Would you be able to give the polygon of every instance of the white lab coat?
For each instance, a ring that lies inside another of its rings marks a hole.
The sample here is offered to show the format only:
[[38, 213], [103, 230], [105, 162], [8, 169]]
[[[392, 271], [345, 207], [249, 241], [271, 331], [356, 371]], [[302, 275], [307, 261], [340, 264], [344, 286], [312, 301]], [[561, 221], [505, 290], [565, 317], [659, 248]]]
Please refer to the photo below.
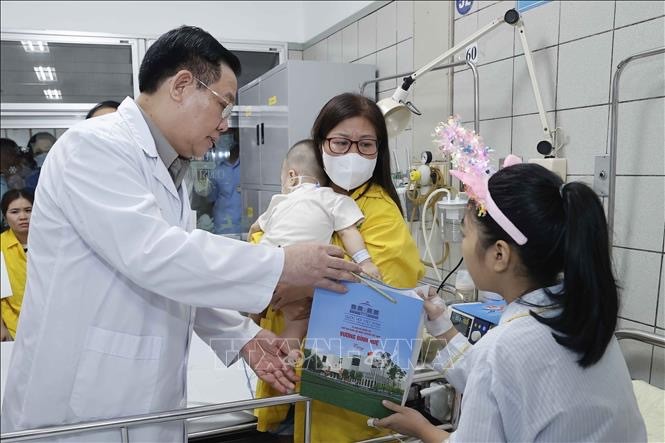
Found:
[[[268, 304], [284, 264], [283, 250], [240, 242], [194, 229], [185, 185], [178, 191], [159, 156], [147, 125], [133, 99], [126, 98], [116, 113], [84, 121], [68, 130], [53, 147], [42, 170], [32, 215], [28, 259], [28, 281], [2, 409], [2, 432], [176, 409], [186, 407], [186, 365], [192, 329], [214, 349], [225, 364], [235, 359], [240, 348], [260, 329], [235, 311], [261, 312]], [[181, 441], [186, 437], [183, 423], [130, 429], [130, 441]], [[81, 434], [79, 441], [120, 440], [118, 430], [95, 434]]]

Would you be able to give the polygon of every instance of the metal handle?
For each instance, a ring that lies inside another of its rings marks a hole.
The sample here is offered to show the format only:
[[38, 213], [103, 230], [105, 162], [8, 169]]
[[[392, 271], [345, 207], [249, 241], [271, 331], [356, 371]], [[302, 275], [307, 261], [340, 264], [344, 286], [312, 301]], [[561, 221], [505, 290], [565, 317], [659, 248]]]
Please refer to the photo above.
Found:
[[259, 125], [257, 124], [255, 128], [256, 128], [256, 141], [257, 147], [260, 143], [259, 142]]
[[261, 143], [262, 145], [265, 144], [264, 131], [264, 123], [262, 123], [260, 124], [261, 132]]
[[[1, 442], [8, 443], [44, 438], [59, 437], [86, 432], [120, 428], [122, 434], [128, 438], [127, 431], [122, 429], [132, 426], [166, 422], [222, 414], [285, 404], [291, 404], [303, 401], [309, 403], [311, 399], [295, 394], [265, 398], [224, 403], [170, 411], [80, 423], [3, 433], [0, 436]], [[310, 429], [306, 422], [305, 435], [304, 439], [306, 443], [310, 442], [310, 435], [306, 432]]]
[[665, 348], [665, 337], [660, 335], [635, 329], [621, 329], [614, 332], [617, 340], [627, 339], [631, 339], [640, 341], [648, 344]]
[[624, 59], [618, 64], [612, 80], [611, 89], [611, 100], [610, 113], [611, 117], [610, 124], [610, 133], [609, 148], [610, 162], [609, 179], [608, 202], [607, 219], [608, 217], [608, 230], [611, 242], [613, 240], [614, 230], [616, 172], [617, 149], [619, 94], [619, 87], [621, 75], [625, 67], [633, 61], [639, 59], [665, 53], [665, 47], [661, 47], [632, 55]]

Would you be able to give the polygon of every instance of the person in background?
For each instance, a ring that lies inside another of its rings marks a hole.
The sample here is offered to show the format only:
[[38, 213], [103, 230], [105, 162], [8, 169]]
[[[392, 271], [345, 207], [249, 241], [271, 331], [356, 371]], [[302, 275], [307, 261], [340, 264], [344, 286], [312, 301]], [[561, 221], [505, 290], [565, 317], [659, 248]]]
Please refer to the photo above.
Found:
[[646, 441], [646, 429], [638, 408], [626, 362], [614, 334], [619, 306], [619, 292], [612, 268], [608, 230], [602, 203], [590, 186], [580, 182], [565, 183], [555, 174], [537, 164], [514, 164], [500, 170], [489, 178], [460, 177], [473, 199], [465, 211], [462, 227], [462, 256], [478, 289], [498, 293], [508, 302], [498, 325], [473, 346], [455, 329], [442, 306], [432, 303], [437, 294], [431, 287], [425, 303], [428, 319], [426, 326], [430, 333], [446, 344], [433, 364], [463, 396], [460, 419], [456, 431], [450, 434], [433, 426], [417, 411], [384, 400], [384, 405], [396, 414], [369, 423], [418, 438], [426, 443], [455, 442], [557, 442]]
[[30, 149], [19, 147], [13, 139], [3, 138], [0, 141], [0, 197], [10, 189], [20, 189], [29, 188], [34, 192], [35, 187], [30, 185], [37, 181], [32, 178], [36, 167], [36, 163], [32, 157], [32, 153]]
[[[313, 125], [312, 138], [316, 147], [317, 163], [326, 173], [335, 191], [353, 198], [364, 216], [364, 221], [359, 228], [373, 262], [378, 268], [386, 284], [401, 288], [414, 288], [425, 272], [415, 243], [404, 220], [400, 202], [390, 174], [390, 154], [385, 120], [376, 103], [358, 94], [345, 93], [334, 97], [324, 105]], [[366, 416], [318, 401], [312, 401], [312, 442], [343, 442], [361, 440], [386, 435], [386, 432], [368, 428]], [[298, 443], [303, 440], [305, 409], [304, 404], [296, 404], [294, 408], [280, 406], [255, 410], [255, 414], [259, 417], [258, 430], [293, 436]], [[260, 325], [280, 334], [284, 326], [283, 315], [277, 311], [292, 301], [302, 299], [302, 292], [312, 295], [312, 288], [296, 288], [280, 285]], [[257, 397], [268, 397], [278, 393], [259, 381]], [[335, 234], [333, 244], [342, 246], [341, 238]]]
[[11, 288], [11, 295], [0, 300], [0, 337], [2, 341], [11, 340], [15, 338], [26, 282], [28, 232], [33, 202], [33, 195], [28, 190], [12, 190], [5, 193], [0, 201], [0, 207], [3, 215], [7, 221], [9, 228], [0, 235], [0, 247], [8, 275]]
[[90, 109], [85, 118], [88, 119], [111, 113], [116, 112], [121, 103], [113, 100], [107, 100], [101, 102]]
[[37, 132], [31, 136], [28, 142], [28, 148], [30, 148], [33, 157], [36, 164], [36, 169], [41, 168], [48, 153], [56, 141], [56, 137], [52, 134], [48, 132]]
[[10, 189], [14, 187], [10, 187], [8, 179], [16, 173], [20, 157], [19, 147], [14, 140], [7, 138], [0, 138], [0, 198]]
[[218, 153], [228, 152], [230, 156], [218, 162], [210, 177], [211, 188], [209, 198], [214, 201], [213, 211], [214, 233], [221, 234], [237, 233], [241, 232], [241, 209], [240, 174], [239, 144], [236, 130], [232, 130], [221, 136], [219, 142]]

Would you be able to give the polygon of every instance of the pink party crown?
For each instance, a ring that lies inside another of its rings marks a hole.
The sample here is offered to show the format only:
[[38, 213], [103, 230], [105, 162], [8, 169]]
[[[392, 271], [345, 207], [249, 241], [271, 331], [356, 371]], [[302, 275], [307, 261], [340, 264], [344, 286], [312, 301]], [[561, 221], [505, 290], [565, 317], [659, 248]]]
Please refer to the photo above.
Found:
[[[505, 216], [492, 199], [488, 188], [488, 181], [493, 172], [490, 163], [490, 153], [494, 151], [484, 143], [482, 138], [473, 131], [469, 131], [462, 126], [458, 116], [452, 116], [445, 122], [440, 123], [435, 129], [434, 138], [442, 153], [450, 157], [453, 168], [450, 172], [466, 186], [465, 190], [469, 197], [477, 203], [479, 217], [488, 213], [505, 232], [509, 234], [518, 245], [526, 244], [527, 237]], [[521, 162], [520, 158], [511, 154], [504, 160], [504, 168]]]

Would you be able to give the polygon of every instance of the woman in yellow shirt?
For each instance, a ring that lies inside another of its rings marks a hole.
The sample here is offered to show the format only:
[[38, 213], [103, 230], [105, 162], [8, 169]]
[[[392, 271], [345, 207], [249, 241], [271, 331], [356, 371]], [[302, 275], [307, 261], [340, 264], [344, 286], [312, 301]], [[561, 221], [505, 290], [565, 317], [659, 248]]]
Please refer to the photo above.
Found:
[[[313, 126], [312, 139], [321, 149], [317, 153], [318, 160], [330, 179], [330, 186], [337, 192], [349, 195], [356, 201], [365, 218], [359, 228], [373, 261], [379, 269], [386, 284], [407, 289], [416, 286], [424, 271], [416, 245], [403, 218], [398, 196], [390, 176], [390, 157], [387, 131], [383, 115], [374, 102], [360, 95], [347, 93], [332, 98], [322, 109]], [[312, 442], [345, 442], [372, 438], [385, 434], [366, 425], [368, 417], [318, 401], [312, 401]], [[259, 431], [276, 431], [291, 412], [287, 405], [256, 410]], [[269, 307], [261, 323], [262, 327], [280, 333], [284, 324], [282, 314]], [[294, 441], [302, 441], [304, 436], [304, 404], [297, 404], [295, 408]], [[267, 397], [279, 394], [260, 381], [257, 390], [257, 397]], [[340, 239], [335, 235], [332, 243], [342, 246]]]
[[0, 204], [3, 216], [10, 227], [0, 235], [0, 248], [4, 257], [11, 288], [11, 296], [0, 299], [0, 333], [2, 341], [15, 339], [18, 321], [25, 288], [26, 280], [27, 259], [26, 255], [29, 225], [33, 202], [32, 194], [24, 190], [10, 190], [3, 195]]

